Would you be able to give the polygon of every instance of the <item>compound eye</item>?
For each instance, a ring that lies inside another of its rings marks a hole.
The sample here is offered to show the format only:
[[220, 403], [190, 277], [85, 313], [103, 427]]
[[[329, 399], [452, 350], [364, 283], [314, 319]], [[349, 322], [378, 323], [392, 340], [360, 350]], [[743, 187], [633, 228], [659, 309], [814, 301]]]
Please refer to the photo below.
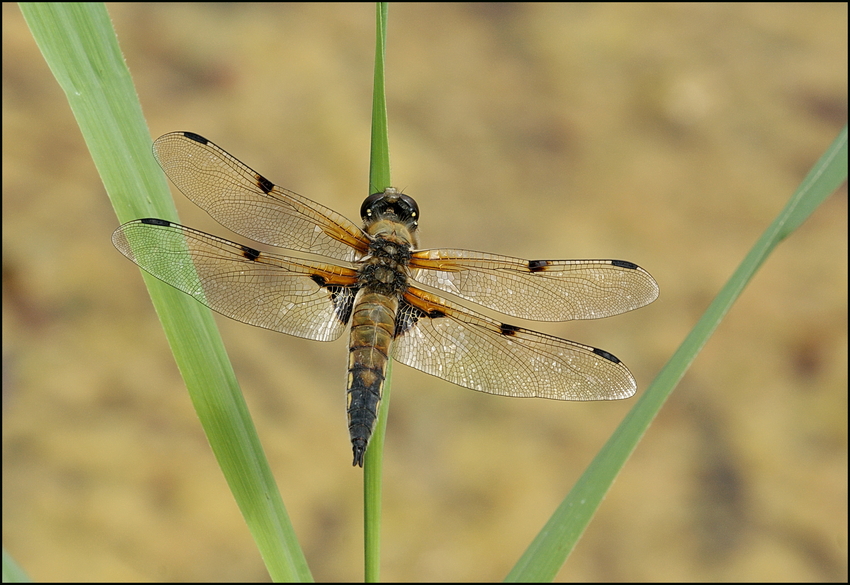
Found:
[[418, 205], [415, 200], [411, 197], [404, 194], [399, 195], [400, 202], [404, 202], [404, 207], [406, 207], [406, 219], [412, 219], [416, 223], [418, 223], [419, 217], [419, 210]]
[[378, 201], [385, 196], [384, 192], [372, 194], [365, 199], [361, 207], [360, 214], [362, 219], [366, 220], [374, 216], [373, 208]]
[[383, 192], [373, 194], [366, 198], [361, 207], [361, 218], [368, 223], [376, 221], [384, 217], [393, 217], [400, 221], [417, 225], [419, 212], [418, 206], [414, 199], [389, 186]]

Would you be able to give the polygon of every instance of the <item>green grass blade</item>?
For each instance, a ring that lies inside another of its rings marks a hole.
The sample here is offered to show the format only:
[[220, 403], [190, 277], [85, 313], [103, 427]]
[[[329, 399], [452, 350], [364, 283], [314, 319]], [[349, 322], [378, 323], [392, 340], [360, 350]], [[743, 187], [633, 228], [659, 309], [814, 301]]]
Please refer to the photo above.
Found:
[[793, 232], [847, 177], [848, 146], [846, 126], [812, 169], [781, 212], [759, 239], [691, 332], [601, 450], [506, 578], [507, 581], [535, 582], [552, 581], [581, 536], [614, 480], [652, 421], [699, 352], [748, 283], [776, 245]]
[[3, 548], [2, 555], [2, 583], [28, 583], [32, 581], [28, 575], [18, 564], [5, 548]]
[[[364, 467], [364, 542], [365, 582], [375, 582], [379, 581], [380, 563], [381, 488], [383, 447], [390, 400], [392, 361], [389, 360], [377, 424], [365, 456]], [[373, 100], [369, 186], [369, 194], [382, 191], [391, 185], [390, 174], [385, 79], [385, 59], [386, 27], [388, 11], [387, 2], [378, 2], [377, 9], [376, 42]]]
[[386, 188], [391, 186], [388, 137], [388, 119], [386, 103], [385, 80], [385, 53], [388, 6], [387, 2], [379, 2], [377, 6], [376, 50], [374, 76], [370, 162], [369, 189], [367, 195], [382, 191]]
[[[66, 96], [120, 221], [141, 217], [159, 217], [176, 221], [176, 213], [164, 175], [155, 163], [151, 151], [151, 140], [133, 84], [107, 13], [103, 4], [47, 3], [23, 3], [20, 7], [39, 47]], [[143, 273], [154, 305], [175, 358], [214, 453], [267, 566], [273, 580], [311, 580], [310, 572], [289, 520], [210, 311], [187, 296]]]

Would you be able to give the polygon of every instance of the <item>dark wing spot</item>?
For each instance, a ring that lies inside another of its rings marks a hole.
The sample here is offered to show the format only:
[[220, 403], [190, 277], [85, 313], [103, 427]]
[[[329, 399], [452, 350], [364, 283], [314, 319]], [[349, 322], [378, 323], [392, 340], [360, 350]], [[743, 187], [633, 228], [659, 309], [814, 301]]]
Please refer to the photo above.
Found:
[[240, 246], [243, 252], [243, 256], [249, 260], [254, 261], [260, 256], [260, 251], [246, 246]]
[[428, 318], [432, 319], [443, 318], [447, 316], [445, 312], [438, 309], [434, 309], [427, 311], [416, 307], [402, 299], [396, 317], [395, 337], [399, 337], [415, 326], [421, 319]]
[[404, 334], [418, 323], [420, 319], [425, 318], [428, 314], [422, 310], [413, 306], [404, 300], [401, 300], [396, 316], [396, 324], [394, 336], [399, 337]]
[[272, 191], [274, 187], [273, 183], [261, 175], [257, 174], [254, 179], [257, 181], [257, 185], [263, 192], [267, 194]]
[[353, 310], [355, 295], [355, 290], [350, 287], [328, 287], [328, 290], [331, 294], [331, 301], [333, 302], [338, 319], [344, 324], [348, 323], [351, 317]]
[[633, 270], [638, 268], [638, 265], [628, 261], [616, 260], [612, 260], [611, 263], [614, 266], [627, 269], [631, 269]]
[[502, 323], [500, 326], [501, 333], [506, 336], [512, 336], [516, 334], [520, 329], [519, 327], [507, 324]]
[[614, 363], [620, 363], [620, 361], [617, 357], [610, 353], [606, 351], [597, 348], [593, 348], [592, 351], [596, 354]]
[[155, 218], [146, 218], [138, 220], [140, 223], [150, 225], [161, 226], [165, 226], [167, 227], [172, 225], [172, 222], [166, 220]]
[[532, 260], [528, 262], [528, 267], [531, 272], [539, 272], [544, 270], [551, 263], [547, 260]]
[[327, 286], [327, 280], [323, 276], [313, 273], [310, 277], [316, 285], [327, 290], [330, 296], [330, 299], [334, 306], [337, 317], [343, 324], [347, 324], [352, 314], [354, 301], [356, 293], [356, 288], [340, 286]]
[[412, 308], [408, 311], [396, 313], [396, 325], [394, 335], [397, 338], [404, 334], [414, 326], [415, 326], [424, 315], [422, 312]]
[[182, 132], [185, 137], [202, 144], [206, 145], [209, 141], [205, 138], [197, 134], [190, 132]]

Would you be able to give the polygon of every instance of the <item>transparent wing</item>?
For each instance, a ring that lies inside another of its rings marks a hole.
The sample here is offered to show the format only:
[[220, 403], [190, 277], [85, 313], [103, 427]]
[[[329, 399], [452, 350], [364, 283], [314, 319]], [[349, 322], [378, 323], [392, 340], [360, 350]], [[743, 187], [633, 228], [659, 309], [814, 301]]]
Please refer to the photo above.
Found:
[[128, 258], [155, 277], [186, 293], [215, 311], [238, 321], [308, 339], [328, 341], [338, 338], [347, 324], [353, 303], [357, 276], [353, 269], [303, 260], [295, 261], [283, 256], [263, 253], [251, 248], [164, 220], [156, 219], [140, 219], [123, 224], [113, 233], [112, 240], [117, 249]]
[[352, 261], [364, 254], [368, 247], [368, 238], [361, 229], [340, 214], [307, 198], [277, 186], [207, 139], [190, 132], [174, 132], [162, 136], [154, 142], [153, 153], [165, 173], [184, 195], [210, 214], [216, 221], [235, 232], [259, 242], [279, 247], [313, 253], [345, 261]]
[[514, 317], [544, 321], [559, 321], [600, 318], [615, 315], [641, 307], [654, 301], [658, 295], [658, 285], [649, 273], [632, 262], [612, 260], [526, 260], [465, 250], [421, 250], [413, 253], [410, 265], [412, 278], [419, 282]]
[[397, 317], [396, 338], [391, 350], [394, 358], [402, 363], [467, 388], [493, 394], [518, 397], [540, 397], [561, 400], [608, 400], [628, 398], [636, 392], [636, 382], [627, 368], [609, 352], [541, 333], [501, 323], [452, 304], [419, 289], [411, 288], [404, 295]]

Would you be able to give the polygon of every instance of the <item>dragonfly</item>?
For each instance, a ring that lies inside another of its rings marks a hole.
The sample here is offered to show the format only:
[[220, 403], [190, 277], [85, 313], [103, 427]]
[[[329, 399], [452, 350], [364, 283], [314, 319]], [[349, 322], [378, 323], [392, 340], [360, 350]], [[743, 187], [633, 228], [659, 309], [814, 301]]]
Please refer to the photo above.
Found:
[[336, 340], [350, 324], [346, 396], [348, 426], [353, 452], [353, 466], [361, 466], [377, 419], [387, 365], [390, 359], [466, 388], [495, 395], [577, 401], [625, 399], [635, 394], [638, 385], [629, 370], [616, 356], [604, 350], [512, 325], [473, 311], [442, 293], [515, 318], [542, 321], [604, 318], [645, 306], [656, 299], [660, 289], [651, 275], [635, 263], [621, 260], [530, 260], [460, 249], [419, 249], [419, 207], [413, 198], [392, 187], [369, 195], [361, 205], [362, 228], [324, 205], [278, 186], [202, 136], [187, 131], [164, 134], [153, 143], [153, 153], [161, 168], [181, 192], [218, 222], [241, 236], [270, 246], [315, 256], [311, 259], [265, 252], [163, 219], [145, 218], [122, 224], [111, 236], [116, 248], [142, 269], [223, 315], [248, 324], [316, 341]]

